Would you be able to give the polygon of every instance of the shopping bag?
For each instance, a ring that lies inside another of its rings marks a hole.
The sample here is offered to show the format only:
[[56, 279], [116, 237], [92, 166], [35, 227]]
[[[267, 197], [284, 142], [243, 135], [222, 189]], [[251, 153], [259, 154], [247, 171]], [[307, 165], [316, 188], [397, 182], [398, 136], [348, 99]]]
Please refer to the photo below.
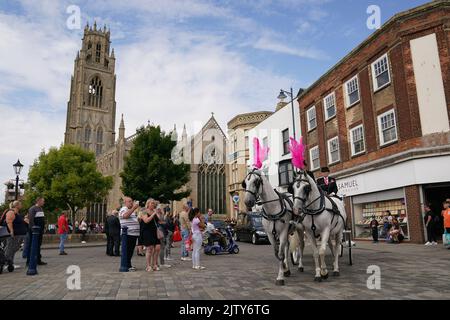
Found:
[[445, 232], [443, 235], [443, 243], [444, 247], [450, 247], [450, 233]]
[[181, 233], [178, 227], [179, 226], [175, 226], [175, 229], [173, 235], [173, 242], [177, 242], [182, 241], [182, 238]]
[[193, 247], [192, 249], [192, 236], [189, 236], [189, 238], [185, 240], [185, 245], [186, 251], [192, 251]]

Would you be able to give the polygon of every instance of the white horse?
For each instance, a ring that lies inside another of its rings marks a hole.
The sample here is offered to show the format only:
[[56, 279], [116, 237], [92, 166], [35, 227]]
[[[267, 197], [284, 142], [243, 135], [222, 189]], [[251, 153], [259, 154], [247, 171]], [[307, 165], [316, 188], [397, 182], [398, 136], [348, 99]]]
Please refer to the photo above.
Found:
[[[276, 285], [284, 285], [284, 278], [290, 276], [288, 259], [289, 255], [289, 243], [288, 238], [293, 216], [291, 205], [283, 196], [274, 190], [266, 176], [255, 167], [247, 176], [242, 185], [246, 192], [244, 202], [248, 208], [254, 207], [256, 203], [262, 204], [263, 218], [262, 224], [274, 249], [276, 258], [279, 260], [279, 269], [278, 276], [276, 280]], [[297, 228], [293, 228], [294, 232], [298, 233], [299, 248], [298, 259], [299, 263], [298, 268], [300, 272], [304, 271], [302, 262], [304, 243], [304, 232], [302, 226], [298, 223]]]
[[[300, 170], [293, 183], [294, 207], [293, 209], [294, 213], [301, 216], [300, 221], [309, 237], [313, 246], [315, 266], [315, 281], [320, 281], [328, 278], [328, 272], [325, 260], [326, 246], [328, 242], [334, 258], [333, 268], [333, 276], [339, 276], [339, 266], [338, 262], [343, 235], [346, 225], [346, 212], [344, 206], [343, 201], [335, 197], [331, 197], [332, 201], [320, 190], [314, 181], [304, 170]], [[321, 239], [320, 249], [318, 249], [316, 240], [319, 236]], [[332, 200], [336, 204], [333, 206]]]

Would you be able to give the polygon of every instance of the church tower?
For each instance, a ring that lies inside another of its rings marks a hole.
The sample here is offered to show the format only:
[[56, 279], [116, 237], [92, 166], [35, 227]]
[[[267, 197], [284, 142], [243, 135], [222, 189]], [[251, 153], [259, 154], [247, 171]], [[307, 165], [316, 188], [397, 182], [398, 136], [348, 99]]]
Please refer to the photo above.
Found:
[[96, 22], [93, 27], [86, 24], [82, 41], [82, 47], [75, 60], [74, 73], [71, 79], [70, 95], [67, 107], [66, 129], [64, 143], [78, 145], [87, 150], [93, 151], [98, 156], [115, 144], [115, 118], [116, 112], [115, 91], [116, 83], [114, 50], [110, 51], [110, 31], [105, 27], [97, 29]]

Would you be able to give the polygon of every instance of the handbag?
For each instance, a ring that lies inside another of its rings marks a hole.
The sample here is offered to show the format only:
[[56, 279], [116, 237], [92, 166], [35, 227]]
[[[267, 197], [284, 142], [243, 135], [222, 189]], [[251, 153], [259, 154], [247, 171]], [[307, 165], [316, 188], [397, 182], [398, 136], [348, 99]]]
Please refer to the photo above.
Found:
[[156, 223], [156, 222], [155, 220], [155, 225], [157, 229], [157, 237], [160, 241], [161, 240], [164, 238], [164, 234], [161, 230]]
[[445, 232], [443, 235], [442, 240], [443, 238], [443, 243], [444, 247], [450, 247], [450, 233]]
[[181, 233], [178, 227], [179, 226], [175, 226], [175, 229], [173, 235], [173, 242], [177, 242], [182, 241], [182, 238]]
[[185, 247], [186, 251], [192, 251], [193, 247], [192, 249], [192, 236], [190, 236], [185, 240], [184, 244], [185, 242]]

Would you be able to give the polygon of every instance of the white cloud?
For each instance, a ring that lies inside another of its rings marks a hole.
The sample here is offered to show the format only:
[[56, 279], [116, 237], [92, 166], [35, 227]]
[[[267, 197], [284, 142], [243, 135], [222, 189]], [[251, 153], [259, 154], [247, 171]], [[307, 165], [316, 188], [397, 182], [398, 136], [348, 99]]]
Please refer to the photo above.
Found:
[[[179, 27], [152, 28], [150, 24], [145, 24], [133, 31], [140, 39], [112, 45], [116, 48], [117, 68], [117, 114], [124, 113], [128, 135], [132, 134], [135, 128], [149, 120], [169, 130], [175, 121], [179, 130], [185, 122], [188, 126], [197, 121], [205, 122], [213, 111], [225, 131], [226, 122], [238, 113], [259, 110], [271, 110], [275, 108], [277, 89], [292, 85], [293, 79], [250, 65], [241, 54], [230, 47], [230, 38], [226, 35], [218, 35], [206, 30], [202, 32], [195, 30], [182, 31]], [[70, 81], [75, 55], [81, 44], [81, 31], [70, 31], [65, 28], [65, 7], [62, 3], [55, 9], [50, 9], [53, 1], [43, 2], [41, 8], [33, 1], [23, 0], [26, 15], [0, 13], [0, 111], [3, 116], [0, 123], [3, 133], [0, 137], [0, 183], [13, 177], [11, 165], [19, 158], [26, 166], [22, 177], [26, 177], [29, 167], [42, 149], [60, 145], [64, 140], [66, 103], [69, 97]], [[235, 17], [239, 28], [250, 27], [255, 28], [254, 22], [244, 17]], [[189, 14], [205, 15], [211, 13], [200, 3]], [[217, 10], [212, 14], [226, 16], [229, 12]], [[121, 25], [120, 35], [122, 39], [128, 31]], [[88, 14], [82, 6], [83, 17]], [[130, 1], [138, 5], [146, 2]], [[186, 8], [180, 4], [179, 10]]]
[[319, 50], [315, 49], [303, 48], [304, 49], [298, 48], [294, 48], [265, 36], [262, 36], [254, 45], [255, 48], [285, 54], [296, 56], [303, 58], [318, 59], [325, 59], [327, 58], [325, 54]]
[[68, 96], [67, 84], [70, 80], [70, 73], [73, 68], [73, 62], [79, 45], [75, 39], [60, 32], [51, 32], [39, 23], [31, 22], [25, 18], [12, 15], [0, 14], [0, 73], [3, 89], [11, 91], [16, 89], [37, 91], [43, 93], [47, 96], [52, 107], [62, 103]]
[[148, 33], [154, 35], [132, 45], [117, 48], [118, 65], [117, 74], [118, 79], [117, 92], [118, 113], [124, 113], [128, 136], [133, 133], [134, 128], [145, 123], [148, 118], [152, 122], [161, 124], [164, 129], [171, 129], [175, 122], [180, 129], [184, 122], [188, 125], [198, 121], [205, 122], [210, 116], [210, 112], [215, 112], [215, 116], [221, 123], [222, 127], [226, 132], [226, 122], [238, 113], [253, 111], [258, 108], [272, 110], [275, 106], [276, 88], [292, 84], [291, 79], [257, 69], [245, 63], [239, 55], [229, 51], [214, 38], [210, 39], [189, 33], [173, 33], [167, 29]]
[[[0, 113], [2, 116], [0, 119], [0, 127], [2, 131], [0, 138], [0, 190], [4, 189], [3, 183], [14, 177], [12, 165], [19, 159], [25, 165], [21, 174], [21, 178], [27, 178], [29, 167], [43, 149], [48, 150], [49, 147], [61, 145], [62, 141], [65, 124], [65, 113], [49, 113], [41, 111], [25, 111], [26, 108], [18, 106], [13, 107], [0, 104]], [[3, 191], [0, 195], [3, 198]], [[0, 202], [4, 202], [1, 197]]]

